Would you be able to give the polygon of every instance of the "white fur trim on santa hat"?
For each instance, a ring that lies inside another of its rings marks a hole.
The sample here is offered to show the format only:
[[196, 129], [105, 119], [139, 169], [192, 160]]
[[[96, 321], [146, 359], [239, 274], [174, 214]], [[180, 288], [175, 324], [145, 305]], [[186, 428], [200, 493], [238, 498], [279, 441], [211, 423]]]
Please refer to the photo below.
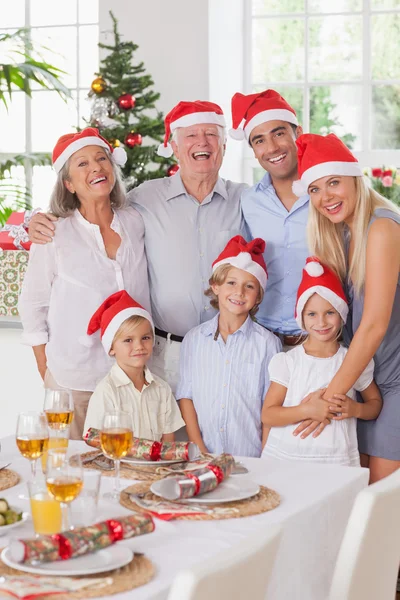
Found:
[[279, 120], [288, 122], [298, 126], [298, 121], [294, 113], [286, 109], [272, 109], [263, 111], [254, 116], [248, 123], [244, 129], [246, 140], [248, 140], [250, 136], [252, 130], [257, 126], [263, 123], [275, 120]]
[[117, 165], [122, 167], [126, 164], [127, 160], [127, 154], [125, 150], [122, 146], [120, 146], [115, 148], [114, 149], [112, 153], [112, 154], [114, 161]]
[[119, 312], [110, 322], [106, 329], [102, 338], [102, 343], [105, 350], [108, 355], [111, 348], [112, 342], [115, 335], [117, 331], [122, 324], [125, 320], [132, 316], [142, 316], [150, 322], [153, 332], [153, 336], [155, 336], [154, 324], [152, 319], [149, 313], [145, 309], [137, 307], [129, 307]]
[[160, 144], [158, 147], [157, 151], [157, 155], [165, 158], [169, 158], [173, 155], [173, 151], [172, 147], [170, 143], [168, 143], [166, 147], [164, 144]]
[[185, 115], [175, 120], [170, 123], [170, 129], [172, 133], [176, 128], [185, 127], [200, 124], [210, 123], [218, 125], [222, 127], [226, 127], [226, 124], [224, 116], [211, 111], [212, 112], [196, 112]]
[[53, 164], [53, 167], [57, 174], [59, 173], [64, 165], [71, 156], [77, 151], [84, 147], [92, 145], [97, 145], [110, 150], [109, 145], [100, 138], [96, 136], [89, 135], [82, 138], [80, 138], [69, 144], [65, 149], [59, 156]]
[[304, 329], [302, 318], [302, 314], [305, 306], [309, 298], [316, 293], [330, 303], [337, 311], [340, 315], [344, 323], [346, 322], [348, 313], [348, 306], [346, 302], [331, 290], [324, 286], [317, 285], [309, 288], [298, 298], [296, 309], [296, 321], [301, 329]]
[[310, 184], [323, 177], [332, 175], [353, 176], [363, 176], [363, 172], [358, 162], [334, 161], [326, 162], [315, 165], [304, 172], [301, 178], [301, 182], [304, 188], [308, 191]]
[[263, 289], [265, 290], [267, 283], [267, 273], [259, 264], [252, 260], [251, 254], [247, 252], [241, 252], [238, 256], [225, 258], [218, 262], [214, 264], [213, 268], [213, 272], [220, 266], [224, 264], [229, 264], [232, 266], [245, 271], [256, 277]]
[[324, 269], [321, 263], [315, 260], [314, 260], [307, 263], [304, 268], [308, 274], [312, 277], [317, 277], [321, 276], [324, 272]]

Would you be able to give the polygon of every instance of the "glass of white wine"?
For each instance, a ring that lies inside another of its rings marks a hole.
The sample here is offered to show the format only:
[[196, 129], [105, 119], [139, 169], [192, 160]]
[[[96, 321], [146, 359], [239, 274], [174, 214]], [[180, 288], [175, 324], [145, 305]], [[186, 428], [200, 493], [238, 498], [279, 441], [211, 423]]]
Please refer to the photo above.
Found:
[[19, 450], [23, 457], [27, 458], [31, 463], [32, 481], [36, 476], [36, 462], [47, 449], [49, 436], [47, 421], [45, 414], [38, 412], [25, 412], [18, 415], [16, 433], [16, 443]]
[[69, 508], [70, 504], [81, 492], [83, 485], [83, 472], [80, 454], [72, 455], [64, 449], [54, 449], [48, 451], [46, 474], [46, 483], [47, 489], [53, 498], [60, 503], [62, 510], [62, 530], [65, 531], [72, 528], [70, 525]]
[[104, 415], [100, 437], [101, 444], [101, 448], [105, 456], [113, 460], [115, 465], [115, 478], [114, 491], [104, 494], [104, 497], [119, 501], [120, 493], [120, 460], [127, 455], [133, 441], [132, 418], [129, 413], [121, 411], [109, 412]]
[[[46, 389], [43, 409], [47, 419], [49, 430], [49, 438], [48, 449], [67, 448], [69, 439], [69, 428], [73, 420], [74, 414], [74, 408], [72, 392], [66, 389]], [[42, 469], [45, 473], [47, 461], [47, 451], [42, 457]]]

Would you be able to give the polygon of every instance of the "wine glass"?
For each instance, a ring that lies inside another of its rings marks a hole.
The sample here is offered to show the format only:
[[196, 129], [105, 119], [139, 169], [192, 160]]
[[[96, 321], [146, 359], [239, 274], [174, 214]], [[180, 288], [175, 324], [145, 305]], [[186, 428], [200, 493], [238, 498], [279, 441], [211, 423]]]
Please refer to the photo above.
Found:
[[36, 412], [27, 412], [18, 414], [16, 433], [16, 444], [22, 456], [30, 460], [31, 465], [32, 481], [36, 476], [36, 460], [47, 450], [49, 435], [46, 417], [44, 413]]
[[73, 460], [71, 460], [71, 454], [64, 449], [54, 449], [48, 451], [46, 474], [46, 485], [49, 492], [54, 499], [60, 503], [62, 510], [62, 531], [73, 529], [70, 525], [69, 508], [70, 504], [81, 492], [83, 485], [83, 472], [80, 454], [73, 456]]
[[[74, 408], [72, 392], [66, 389], [46, 389], [43, 409], [47, 419], [50, 434], [48, 446], [48, 449], [67, 448], [69, 439], [69, 427], [72, 422], [74, 415]], [[42, 457], [42, 470], [45, 472], [47, 460], [47, 455], [46, 451]]]
[[126, 456], [133, 442], [132, 419], [130, 414], [122, 411], [111, 412], [105, 413], [103, 420], [100, 437], [101, 444], [101, 448], [105, 456], [114, 460], [115, 468], [115, 476], [114, 491], [104, 494], [104, 497], [119, 501], [120, 493], [120, 479], [119, 475], [120, 469], [120, 459]]

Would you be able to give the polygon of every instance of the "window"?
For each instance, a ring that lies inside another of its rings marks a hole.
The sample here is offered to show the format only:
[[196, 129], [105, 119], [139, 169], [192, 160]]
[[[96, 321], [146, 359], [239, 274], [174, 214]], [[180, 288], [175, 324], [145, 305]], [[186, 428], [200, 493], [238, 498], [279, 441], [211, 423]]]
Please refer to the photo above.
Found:
[[[280, 92], [295, 109], [305, 131], [324, 134], [331, 131], [341, 137], [354, 151], [363, 166], [400, 165], [400, 56], [398, 49], [400, 34], [400, 0], [269, 0], [254, 0], [248, 3], [247, 29], [249, 73], [248, 90], [254, 92], [272, 88]], [[254, 168], [255, 164], [248, 154], [248, 168]], [[260, 171], [253, 175], [259, 181]]]
[[[4, 107], [0, 107], [0, 121], [2, 125], [2, 134], [0, 138], [0, 158], [8, 154], [39, 152], [51, 152], [58, 137], [86, 124], [83, 118], [90, 118], [90, 105], [87, 96], [94, 74], [98, 69], [98, 0], [71, 0], [67, 2], [56, 2], [52, 0], [12, 0], [2, 14], [2, 31], [13, 30], [23, 27], [30, 27], [32, 40], [41, 47], [43, 59], [66, 72], [62, 82], [71, 90], [72, 99], [66, 103], [54, 92], [43, 90], [38, 86], [32, 92], [32, 100], [20, 91], [13, 92], [8, 114]], [[54, 172], [50, 166], [29, 168], [15, 168], [12, 175], [19, 182], [24, 181], [33, 193], [33, 206], [46, 207], [55, 178]]]

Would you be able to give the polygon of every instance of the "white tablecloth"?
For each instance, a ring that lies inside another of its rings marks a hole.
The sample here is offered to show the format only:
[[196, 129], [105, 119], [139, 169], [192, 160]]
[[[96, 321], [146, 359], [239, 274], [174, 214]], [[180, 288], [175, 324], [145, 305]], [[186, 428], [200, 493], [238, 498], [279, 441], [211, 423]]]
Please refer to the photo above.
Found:
[[[133, 591], [112, 596], [115, 600], [129, 600], [134, 596], [135, 600], [160, 600], [167, 597], [168, 589], [174, 577], [181, 568], [188, 567], [237, 543], [250, 534], [267, 530], [269, 523], [280, 523], [283, 527], [283, 535], [266, 600], [323, 600], [327, 598], [335, 561], [350, 511], [357, 493], [368, 484], [368, 470], [359, 468], [289, 462], [272, 459], [242, 458], [250, 473], [246, 477], [275, 490], [281, 495], [281, 505], [272, 511], [257, 516], [217, 521], [190, 522], [180, 521], [165, 522], [156, 519], [156, 528], [153, 533], [123, 542], [134, 550], [145, 553], [155, 564], [158, 572], [152, 582]], [[12, 437], [2, 439], [1, 464], [11, 459], [11, 468], [18, 472], [25, 480], [29, 477], [30, 469], [29, 463], [19, 455]], [[111, 504], [102, 499], [99, 508], [99, 518], [117, 517], [129, 513], [125, 508]], [[20, 484], [0, 494], [25, 510], [29, 510], [29, 502], [17, 498], [25, 483]], [[32, 522], [28, 522], [12, 532], [20, 537], [33, 535]], [[112, 487], [113, 478], [102, 477], [102, 492]], [[88, 448], [83, 442], [71, 442], [71, 447], [84, 451]], [[7, 545], [9, 538], [3, 537], [0, 541], [0, 547]]]

